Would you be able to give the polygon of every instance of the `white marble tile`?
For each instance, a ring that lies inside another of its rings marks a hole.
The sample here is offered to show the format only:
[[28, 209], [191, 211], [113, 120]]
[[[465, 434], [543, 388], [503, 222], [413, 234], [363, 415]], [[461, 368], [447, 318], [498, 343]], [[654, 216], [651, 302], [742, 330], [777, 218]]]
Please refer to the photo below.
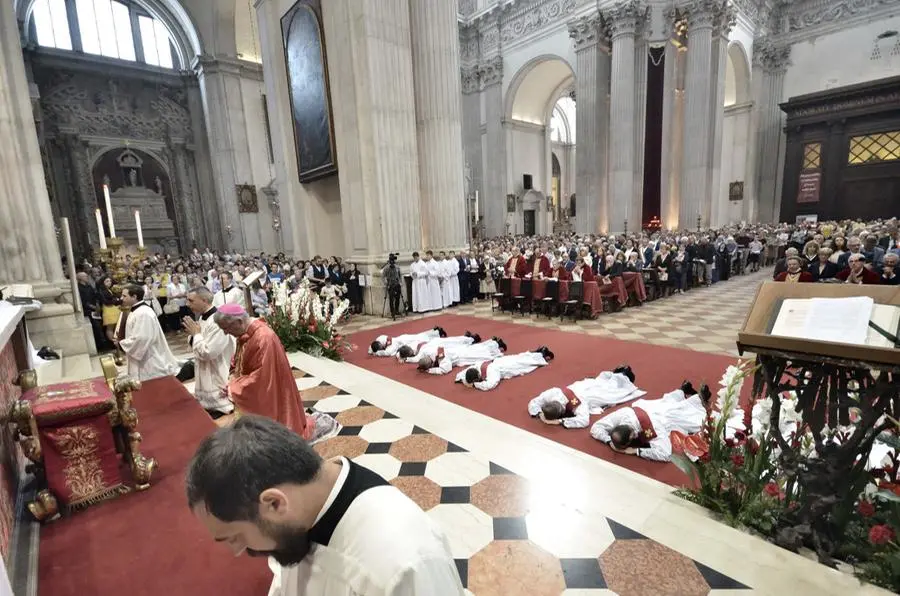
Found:
[[[618, 596], [616, 593], [608, 589], [567, 589], [562, 592], [562, 596]], [[713, 592], [709, 593], [713, 595]]]
[[574, 512], [563, 506], [554, 504], [536, 510], [532, 508], [526, 518], [529, 539], [548, 552], [560, 558], [584, 558], [599, 557], [616, 539], [603, 516], [588, 516]]
[[425, 476], [440, 486], [444, 487], [455, 486], [471, 486], [489, 475], [491, 469], [486, 461], [476, 457], [470, 453], [445, 453], [426, 464]]
[[316, 409], [322, 412], [334, 413], [341, 412], [359, 405], [361, 398], [351, 395], [336, 395], [318, 401], [316, 404]]
[[385, 480], [390, 481], [397, 477], [401, 466], [401, 462], [389, 454], [365, 454], [355, 457], [353, 461], [375, 472], [384, 478]]
[[411, 434], [413, 428], [413, 424], [407, 420], [399, 419], [383, 419], [364, 426], [359, 436], [369, 442], [393, 442]]
[[318, 386], [322, 380], [316, 377], [306, 377], [302, 378], [295, 379], [296, 386], [302, 391], [308, 389]]
[[426, 512], [447, 532], [453, 557], [468, 559], [483, 548], [493, 540], [493, 523], [492, 518], [471, 504], [441, 504]]

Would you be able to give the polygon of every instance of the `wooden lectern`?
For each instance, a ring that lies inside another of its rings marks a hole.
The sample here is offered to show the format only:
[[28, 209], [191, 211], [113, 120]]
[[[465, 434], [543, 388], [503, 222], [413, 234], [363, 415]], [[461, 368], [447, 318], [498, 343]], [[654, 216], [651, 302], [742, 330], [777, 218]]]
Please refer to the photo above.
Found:
[[[848, 516], [841, 514], [851, 509], [861, 489], [860, 479], [867, 475], [865, 467], [873, 442], [881, 433], [895, 425], [900, 416], [900, 348], [879, 347], [773, 335], [770, 330], [785, 300], [794, 299], [871, 297], [877, 305], [900, 306], [900, 287], [835, 284], [803, 284], [768, 282], [760, 287], [738, 338], [739, 353], [754, 352], [759, 366], [754, 384], [754, 399], [770, 397], [772, 401], [770, 434], [780, 449], [780, 466], [788, 475], [787, 491], [801, 495], [800, 505], [777, 530], [776, 543], [794, 551], [804, 545], [815, 549], [821, 562], [831, 565], [835, 546], [832, 538], [841, 536]], [[780, 434], [779, 427], [782, 395], [788, 391], [796, 393], [797, 409], [813, 436], [818, 457], [808, 460]], [[850, 425], [852, 420], [855, 429], [838, 444], [829, 439], [837, 427]], [[897, 328], [889, 330], [896, 336]]]

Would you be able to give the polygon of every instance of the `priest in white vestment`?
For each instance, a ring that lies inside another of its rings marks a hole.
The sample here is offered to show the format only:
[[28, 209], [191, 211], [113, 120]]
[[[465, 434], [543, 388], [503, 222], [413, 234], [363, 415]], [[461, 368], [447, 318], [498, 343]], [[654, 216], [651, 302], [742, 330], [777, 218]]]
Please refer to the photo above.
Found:
[[418, 351], [417, 356], [409, 358], [405, 362], [417, 364], [419, 370], [434, 375], [442, 375], [450, 373], [454, 367], [471, 366], [487, 361], [492, 361], [502, 356], [507, 346], [502, 339], [495, 338], [488, 341], [476, 343], [441, 346], [431, 342]]
[[497, 387], [501, 381], [528, 374], [540, 367], [545, 366], [553, 359], [553, 354], [547, 347], [543, 346], [535, 351], [500, 357], [492, 361], [483, 362], [461, 371], [456, 378], [456, 382], [484, 391], [488, 391]]
[[443, 274], [443, 269], [433, 257], [433, 252], [429, 250], [426, 254], [424, 261], [427, 274], [427, 284], [429, 299], [430, 310], [439, 310], [443, 308], [442, 287], [441, 282]]
[[235, 337], [225, 334], [213, 318], [218, 309], [212, 305], [213, 294], [203, 285], [189, 290], [187, 296], [187, 305], [199, 319], [185, 317], [182, 322], [185, 329], [190, 335], [190, 345], [195, 364], [195, 376], [194, 395], [202, 407], [215, 418], [232, 413], [234, 409], [233, 404], [227, 396], [227, 392], [231, 362], [235, 351]]
[[604, 443], [608, 443], [613, 450], [624, 453], [633, 454], [646, 459], [658, 461], [670, 461], [672, 452], [670, 433], [676, 430], [685, 434], [691, 434], [699, 432], [708, 414], [699, 394], [687, 396], [683, 390], [679, 389], [664, 395], [661, 399], [652, 400], [640, 399], [631, 406], [612, 411], [595, 422], [589, 431], [592, 437]]
[[369, 354], [381, 357], [392, 357], [396, 356], [401, 347], [406, 346], [412, 347], [438, 338], [447, 336], [445, 331], [440, 326], [417, 334], [405, 334], [394, 337], [390, 337], [386, 335], [379, 335], [371, 344], [368, 351]]
[[223, 272], [220, 277], [222, 289], [214, 293], [213, 306], [218, 308], [226, 304], [238, 304], [246, 310], [251, 310], [247, 308], [244, 290], [235, 284], [231, 273]]
[[135, 380], [144, 381], [177, 374], [182, 366], [172, 354], [155, 312], [149, 304], [144, 301], [144, 290], [142, 286], [128, 285], [122, 291], [122, 305], [130, 309], [129, 313], [123, 313], [117, 324], [115, 344], [126, 354], [128, 373]]
[[459, 273], [460, 272], [459, 261], [451, 255], [448, 259], [445, 253], [441, 252], [441, 256], [444, 261], [446, 269], [447, 281], [449, 288], [449, 296], [450, 304], [456, 304], [460, 302], [460, 296]]
[[428, 269], [424, 261], [420, 259], [419, 252], [412, 253], [413, 261], [410, 265], [410, 274], [412, 278], [412, 297], [413, 311], [420, 313], [427, 312], [433, 309], [430, 299], [430, 294], [428, 286]]
[[546, 424], [561, 425], [567, 428], [587, 428], [590, 415], [602, 414], [604, 408], [626, 402], [643, 396], [647, 393], [638, 389], [626, 374], [604, 371], [594, 378], [587, 378], [571, 384], [564, 388], [556, 387], [548, 389], [530, 401], [528, 405], [528, 413], [533, 417], [538, 417]]
[[189, 465], [186, 480], [188, 506], [213, 537], [237, 555], [267, 556], [274, 576], [268, 596], [462, 596], [464, 592], [448, 539], [439, 524], [403, 493], [374, 472], [343, 457], [325, 461], [302, 438], [271, 419], [248, 415], [204, 439]]
[[438, 271], [438, 277], [440, 281], [441, 301], [442, 308], [446, 308], [452, 305], [452, 292], [450, 282], [450, 264], [445, 258], [442, 252], [434, 262]]

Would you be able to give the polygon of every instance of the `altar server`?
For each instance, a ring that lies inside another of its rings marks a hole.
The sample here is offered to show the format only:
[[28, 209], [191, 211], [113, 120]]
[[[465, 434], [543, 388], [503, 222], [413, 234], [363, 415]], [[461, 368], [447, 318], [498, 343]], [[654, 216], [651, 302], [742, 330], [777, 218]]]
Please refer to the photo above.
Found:
[[548, 365], [555, 355], [546, 346], [542, 346], [535, 351], [500, 357], [492, 361], [483, 362], [461, 371], [456, 378], [456, 382], [484, 391], [488, 391], [497, 387], [502, 380], [525, 375], [531, 373], [539, 367]]
[[412, 295], [413, 311], [421, 313], [436, 309], [431, 302], [431, 297], [428, 285], [428, 268], [426, 264], [420, 257], [418, 252], [412, 253], [413, 261], [410, 265], [410, 274], [412, 278]]
[[447, 254], [441, 251], [441, 256], [444, 260], [446, 270], [447, 280], [449, 287], [449, 296], [450, 304], [457, 304], [461, 301], [460, 290], [460, 279], [459, 281], [460, 268], [459, 261], [451, 255], [448, 259]]
[[228, 272], [222, 272], [220, 277], [222, 289], [214, 293], [213, 306], [218, 308], [225, 304], [237, 304], [246, 310], [247, 306], [246, 304], [245, 293], [243, 289], [235, 285], [232, 274]]
[[451, 285], [449, 280], [451, 275], [451, 270], [448, 263], [445, 259], [444, 253], [440, 253], [434, 261], [437, 271], [437, 275], [440, 284], [441, 300], [441, 308], [447, 308], [453, 304], [452, 299], [452, 294]]
[[542, 422], [552, 425], [561, 425], [567, 428], [586, 428], [589, 423], [589, 416], [602, 413], [604, 408], [644, 396], [646, 392], [638, 389], [633, 383], [633, 379], [623, 372], [604, 371], [594, 378], [587, 378], [571, 384], [564, 388], [557, 387], [546, 390], [528, 403], [528, 415], [539, 418]]
[[506, 344], [500, 338], [494, 338], [488, 341], [466, 345], [436, 346], [430, 344], [421, 350], [418, 356], [407, 359], [407, 363], [416, 363], [418, 370], [434, 375], [441, 375], [450, 373], [454, 367], [471, 366], [486, 361], [491, 361], [501, 357], [506, 349]]
[[235, 339], [222, 331], [213, 318], [218, 309], [212, 305], [213, 295], [205, 286], [200, 286], [187, 291], [187, 306], [199, 319], [184, 317], [181, 324], [190, 336], [191, 351], [195, 362], [195, 378], [194, 395], [202, 407], [215, 419], [233, 412], [234, 407], [228, 396], [229, 369], [235, 350]]
[[144, 381], [177, 374], [181, 367], [171, 351], [153, 308], [144, 299], [144, 288], [134, 284], [124, 287], [122, 294], [122, 304], [131, 310], [120, 319], [116, 332], [116, 344], [126, 355], [129, 375], [138, 381]]
[[696, 394], [688, 396], [681, 388], [665, 395], [660, 399], [652, 400], [640, 399], [631, 406], [615, 410], [597, 420], [591, 428], [590, 433], [593, 438], [610, 445], [613, 450], [657, 461], [670, 461], [672, 452], [670, 433], [675, 430], [685, 434], [699, 433], [707, 413], [700, 396]]
[[427, 285], [429, 296], [429, 304], [432, 310], [439, 310], [443, 308], [442, 283], [443, 269], [434, 258], [433, 251], [426, 251], [425, 262], [425, 269], [427, 273]]
[[436, 338], [448, 336], [441, 326], [433, 329], [416, 334], [406, 334], [397, 336], [392, 338], [386, 335], [380, 335], [370, 344], [368, 354], [382, 357], [392, 357], [396, 355], [402, 346], [416, 346], [420, 343], [429, 341]]

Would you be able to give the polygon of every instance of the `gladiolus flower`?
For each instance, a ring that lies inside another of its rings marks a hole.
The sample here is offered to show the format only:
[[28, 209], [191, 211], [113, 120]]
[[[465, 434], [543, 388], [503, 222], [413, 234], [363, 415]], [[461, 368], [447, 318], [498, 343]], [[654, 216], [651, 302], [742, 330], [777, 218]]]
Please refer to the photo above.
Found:
[[733, 464], [737, 467], [741, 467], [744, 465], [745, 461], [744, 456], [741, 454], [735, 454], [731, 456], [731, 460]]
[[865, 500], [861, 500], [859, 503], [857, 508], [860, 515], [867, 518], [872, 516], [875, 512], [875, 508], [873, 504], [869, 501]]
[[777, 483], [771, 482], [766, 484], [764, 488], [764, 492], [768, 495], [774, 497], [779, 497], [781, 493], [781, 490]]
[[889, 481], [885, 480], [880, 480], [878, 484], [879, 488], [885, 489], [890, 491], [899, 496], [900, 496], [900, 483], [893, 483]]
[[869, 541], [875, 545], [883, 545], [892, 541], [895, 535], [893, 530], [888, 525], [876, 525], [871, 528], [869, 532]]
[[323, 348], [325, 349], [329, 349], [329, 342], [323, 342], [322, 345]]

